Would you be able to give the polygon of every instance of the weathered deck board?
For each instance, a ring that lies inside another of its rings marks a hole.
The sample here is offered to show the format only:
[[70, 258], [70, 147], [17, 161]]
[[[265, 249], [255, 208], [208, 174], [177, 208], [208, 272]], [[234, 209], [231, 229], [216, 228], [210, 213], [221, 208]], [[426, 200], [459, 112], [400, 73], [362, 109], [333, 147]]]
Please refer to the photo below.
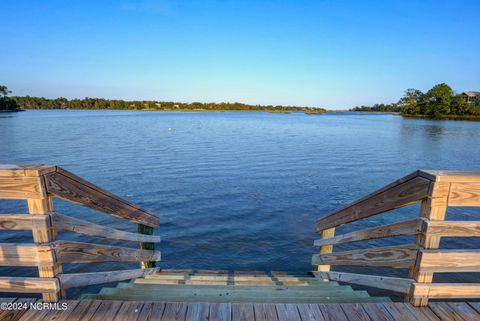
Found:
[[270, 304], [254, 304], [254, 308], [255, 320], [260, 321], [278, 321], [277, 313], [274, 305]]
[[[480, 302], [431, 302], [428, 307], [417, 308], [407, 303], [365, 303], [343, 304], [240, 304], [218, 303], [214, 304], [206, 303], [168, 303], [135, 301], [65, 300], [59, 303], [67, 303], [67, 310], [59, 309], [49, 309], [35, 310], [28, 307], [23, 309], [11, 310], [4, 309], [0, 311], [0, 320], [79, 321], [95, 320], [108, 321], [112, 320], [145, 321], [153, 320], [202, 321], [317, 321], [408, 321], [412, 320], [419, 321], [457, 320], [461, 321], [470, 320], [480, 320]], [[0, 302], [19, 303], [40, 303], [42, 300], [19, 298], [0, 298]]]
[[393, 320], [392, 317], [384, 306], [380, 304], [370, 303], [366, 303], [368, 304], [362, 304], [362, 306], [372, 320], [379, 321], [384, 321]]
[[341, 306], [343, 310], [343, 311], [349, 320], [369, 321], [372, 320], [365, 311], [360, 304], [346, 304]]

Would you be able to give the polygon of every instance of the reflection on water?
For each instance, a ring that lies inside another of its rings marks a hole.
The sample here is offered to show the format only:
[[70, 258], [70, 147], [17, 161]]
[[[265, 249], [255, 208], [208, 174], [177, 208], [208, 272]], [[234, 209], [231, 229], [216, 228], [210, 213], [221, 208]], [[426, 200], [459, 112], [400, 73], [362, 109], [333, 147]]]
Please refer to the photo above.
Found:
[[[161, 237], [162, 267], [189, 268], [275, 270], [302, 272], [310, 270], [311, 255], [317, 250], [311, 245], [316, 237], [314, 225], [316, 218], [417, 169], [480, 169], [480, 122], [407, 119], [394, 115], [343, 113], [319, 115], [255, 113], [175, 113], [128, 111], [30, 111], [0, 116], [0, 136], [2, 140], [0, 163], [48, 163], [57, 164], [160, 215], [161, 227], [157, 232]], [[57, 200], [55, 206], [59, 212], [114, 227], [135, 231], [132, 224]], [[369, 225], [391, 222], [418, 213], [417, 209], [405, 208], [365, 222]], [[62, 232], [61, 238], [113, 244], [100, 239]], [[0, 208], [1, 213], [24, 211], [18, 203], [2, 202]], [[3, 275], [23, 274], [16, 269], [5, 267], [0, 269]], [[66, 271], [100, 268], [68, 265]], [[1, 231], [0, 241], [11, 240], [11, 235]], [[469, 219], [480, 214], [476, 208], [468, 212]], [[100, 267], [106, 270], [118, 267], [107, 263]], [[379, 240], [370, 244], [384, 244], [391, 241]], [[15, 242], [27, 242], [26, 238], [18, 237]], [[457, 239], [458, 245], [467, 244]], [[459, 210], [457, 219], [463, 219]]]

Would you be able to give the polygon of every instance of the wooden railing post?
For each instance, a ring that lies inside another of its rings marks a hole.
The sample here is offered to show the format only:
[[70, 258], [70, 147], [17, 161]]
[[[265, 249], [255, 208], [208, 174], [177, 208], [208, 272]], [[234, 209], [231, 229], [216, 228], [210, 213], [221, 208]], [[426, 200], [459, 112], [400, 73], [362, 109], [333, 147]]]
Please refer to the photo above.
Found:
[[[145, 225], [139, 224], [138, 225], [138, 231], [140, 234], [153, 235], [154, 229], [151, 227]], [[144, 242], [140, 242], [139, 244], [139, 248], [141, 249], [150, 250], [155, 250], [155, 243]], [[143, 269], [150, 268], [154, 268], [155, 266], [155, 262], [153, 261], [143, 261], [141, 262], [140, 263], [140, 267]]]
[[[47, 194], [45, 188], [43, 176], [38, 175], [39, 183], [39, 190], [42, 191], [42, 197], [38, 199], [33, 199], [31, 198], [27, 199], [29, 213], [32, 215], [47, 215], [53, 211], [53, 200], [52, 196]], [[54, 253], [50, 253], [45, 255], [39, 253], [39, 277], [50, 278], [55, 278], [58, 274], [62, 272], [62, 265], [57, 261]], [[56, 239], [56, 232], [51, 227], [51, 221], [46, 219], [47, 224], [45, 225], [36, 224], [32, 228], [33, 239], [36, 244], [48, 244]], [[64, 297], [64, 291], [60, 291], [56, 293], [43, 293], [43, 300], [46, 302], [55, 302]]]
[[[445, 218], [446, 212], [448, 205], [448, 198], [450, 186], [450, 183], [437, 182], [435, 181], [431, 183], [427, 198], [421, 202], [420, 217], [433, 221], [443, 221]], [[433, 272], [421, 272], [419, 271], [422, 264], [422, 257], [421, 252], [419, 250], [415, 264], [410, 271], [410, 276], [416, 283], [432, 283], [433, 279]], [[422, 230], [422, 233], [418, 234], [417, 239], [417, 243], [420, 249], [437, 249], [440, 244], [441, 237], [429, 235], [428, 230]], [[426, 306], [428, 303], [428, 292], [426, 293], [422, 287], [412, 287], [410, 294], [407, 297], [414, 306]]]
[[[322, 231], [322, 239], [333, 238], [335, 234], [335, 228], [331, 228], [323, 230]], [[320, 254], [323, 254], [332, 253], [333, 249], [333, 245], [324, 245], [320, 247]], [[325, 272], [329, 272], [331, 266], [329, 265], [318, 265], [317, 270], [318, 271]]]

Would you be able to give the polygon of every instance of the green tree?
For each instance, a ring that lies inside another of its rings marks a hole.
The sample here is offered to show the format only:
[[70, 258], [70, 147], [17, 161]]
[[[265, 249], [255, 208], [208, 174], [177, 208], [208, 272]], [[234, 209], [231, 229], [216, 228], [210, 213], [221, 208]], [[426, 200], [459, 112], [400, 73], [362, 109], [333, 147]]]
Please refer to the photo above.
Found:
[[467, 107], [468, 109], [468, 113], [472, 115], [480, 115], [480, 99], [478, 98]]
[[450, 114], [451, 110], [450, 107], [452, 98], [454, 95], [453, 91], [450, 86], [444, 83], [436, 85], [426, 93], [426, 109], [425, 113], [430, 116], [437, 117]]
[[7, 96], [7, 95], [12, 92], [9, 90], [8, 89], [6, 86], [2, 85], [0, 85], [0, 96], [3, 97]]
[[402, 113], [408, 115], [417, 115], [421, 113], [421, 106], [424, 99], [424, 95], [420, 90], [409, 88], [411, 89], [407, 89], [404, 93], [404, 95], [399, 101], [399, 105], [402, 106]]
[[468, 113], [468, 107], [469, 107], [463, 96], [459, 94], [452, 97], [451, 102], [451, 107], [450, 109], [452, 114], [459, 115], [464, 115]]
[[5, 86], [0, 84], [0, 110], [7, 111], [14, 111], [18, 109], [19, 109], [19, 107], [16, 101], [7, 96], [7, 95], [12, 92]]

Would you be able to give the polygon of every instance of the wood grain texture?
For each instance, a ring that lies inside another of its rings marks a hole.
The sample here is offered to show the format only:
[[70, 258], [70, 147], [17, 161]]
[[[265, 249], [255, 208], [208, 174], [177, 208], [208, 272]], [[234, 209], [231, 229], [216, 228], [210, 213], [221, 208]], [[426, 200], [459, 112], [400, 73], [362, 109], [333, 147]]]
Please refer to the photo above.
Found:
[[159, 320], [161, 320], [165, 307], [164, 303], [153, 302], [151, 303], [147, 303], [147, 308], [144, 307], [137, 320], [138, 321]]
[[52, 213], [52, 224], [54, 229], [73, 232], [93, 236], [117, 240], [137, 242], [151, 242], [156, 243], [160, 242], [160, 236], [148, 235], [123, 231], [95, 224], [71, 217], [57, 213]]
[[478, 183], [452, 183], [450, 193], [448, 200], [448, 206], [480, 206], [480, 178]]
[[480, 302], [468, 302], [469, 305], [479, 313], [480, 313]]
[[421, 283], [417, 283], [413, 286], [421, 288], [419, 292], [423, 292], [423, 295], [431, 298], [452, 299], [465, 299], [480, 298], [480, 283], [437, 283], [429, 284]]
[[441, 237], [439, 236], [450, 237], [480, 237], [480, 221], [433, 221], [425, 220], [425, 234], [430, 236], [434, 236]]
[[[429, 221], [444, 221], [447, 209], [448, 196], [450, 192], [450, 183], [440, 182], [435, 181], [430, 187], [428, 193], [428, 198], [422, 201], [420, 208], [420, 218]], [[417, 282], [424, 283], [431, 283], [433, 280], [433, 273], [431, 272], [420, 271], [423, 257], [421, 252], [418, 253], [415, 264], [409, 271], [409, 276]], [[441, 237], [427, 234], [424, 229], [423, 233], [417, 235], [416, 242], [419, 247], [425, 249], [435, 249], [439, 247]], [[413, 292], [406, 296], [406, 299], [416, 306], [426, 306], [428, 303], [428, 297]], [[425, 223], [422, 229], [426, 228]], [[415, 291], [414, 286], [411, 291]]]
[[207, 303], [190, 303], [188, 306], [187, 312], [186, 316], [185, 321], [208, 321], [209, 317], [209, 304]]
[[393, 320], [400, 321], [418, 321], [418, 319], [414, 316], [416, 315], [411, 314], [409, 310], [405, 309], [404, 307], [399, 304], [387, 303], [382, 304], [385, 308], [390, 314], [392, 316]]
[[341, 272], [313, 272], [311, 273], [317, 277], [320, 277], [324, 279], [349, 283], [373, 287], [392, 291], [402, 293], [409, 293], [411, 285], [414, 281], [411, 279], [391, 277], [387, 277], [371, 275], [360, 274]]
[[130, 248], [95, 244], [77, 242], [55, 241], [53, 246], [56, 256], [61, 263], [81, 263], [104, 262], [129, 262], [152, 261], [160, 261], [160, 252], [156, 251], [142, 250]]
[[348, 321], [348, 319], [343, 310], [339, 304], [319, 304], [318, 307], [324, 317], [325, 321]]
[[424, 177], [431, 180], [435, 182], [444, 182], [448, 183], [455, 182], [459, 183], [461, 182], [463, 183], [480, 182], [480, 171], [457, 171], [435, 170], [419, 170], [418, 172], [420, 176]]
[[408, 205], [416, 202], [427, 197], [428, 190], [430, 185], [430, 180], [417, 176], [403, 182], [400, 182], [387, 189], [381, 189], [358, 201], [356, 201], [339, 210], [329, 214], [317, 220], [317, 231], [319, 231], [338, 226], [384, 212], [390, 210]]
[[468, 320], [480, 320], [480, 315], [478, 312], [465, 302], [448, 302], [447, 304], [454, 310], [459, 314], [460, 314], [463, 319]]
[[480, 250], [422, 250], [419, 271], [422, 272], [480, 272]]
[[32, 228], [41, 228], [40, 225], [43, 225], [43, 229], [47, 229], [49, 225], [49, 217], [46, 215], [39, 215], [17, 214], [0, 214], [0, 230], [32, 230]]
[[[254, 304], [254, 310], [255, 320], [258, 321], [278, 321], [278, 319], [276, 309], [274, 305], [270, 304]], [[308, 320], [303, 320], [306, 321]]]
[[331, 238], [324, 238], [314, 241], [314, 246], [334, 245], [373, 239], [381, 238], [404, 235], [413, 235], [421, 232], [423, 222], [418, 219], [413, 219], [415, 220], [404, 221], [387, 225], [361, 230], [335, 236]]
[[185, 303], [166, 303], [165, 305], [165, 309], [162, 317], [162, 321], [181, 321], [185, 320], [187, 309], [187, 304]]
[[98, 308], [95, 312], [92, 317], [89, 321], [111, 321], [115, 320], [116, 315], [121, 307], [123, 303], [122, 301], [110, 300], [112, 301], [105, 301], [101, 302]]
[[255, 320], [253, 304], [232, 304], [232, 321], [253, 321]]
[[354, 250], [328, 254], [313, 255], [312, 264], [315, 265], [321, 264], [338, 265], [347, 265], [383, 267], [402, 268], [409, 268], [414, 264], [417, 255], [418, 247], [415, 245], [403, 245], [399, 246], [382, 247], [367, 249]]
[[66, 310], [60, 311], [53, 309], [51, 309], [41, 321], [69, 321], [70, 319], [71, 314], [79, 304], [80, 302], [76, 300], [60, 300], [58, 305], [62, 306], [62, 304], [66, 304], [67, 308]]
[[36, 177], [56, 170], [56, 167], [52, 165], [42, 165], [44, 164], [36, 165], [26, 165], [4, 164], [0, 164], [0, 176], [9, 177], [24, 177], [22, 176]]
[[37, 199], [42, 198], [47, 196], [41, 187], [41, 181], [39, 177], [6, 177], [0, 176], [0, 199], [30, 199], [28, 198]]
[[159, 226], [159, 218], [153, 214], [131, 204], [98, 187], [79, 178], [70, 173], [67, 175], [65, 171], [59, 169], [57, 172], [49, 173], [44, 176], [46, 181], [46, 187], [48, 192], [56, 196], [108, 214], [132, 221], [134, 223], [147, 225], [155, 228]]
[[37, 248], [36, 244], [27, 244], [5, 243], [0, 243], [0, 266], [39, 266], [39, 260]]
[[[437, 321], [444, 320], [475, 321], [480, 319], [478, 302], [433, 302], [426, 308], [416, 308], [406, 303], [365, 303], [343, 304], [298, 304], [282, 305], [268, 304], [254, 305], [255, 312], [257, 306], [266, 311], [272, 311], [272, 306], [274, 313], [268, 312], [264, 314], [251, 314], [251, 305], [235, 305], [239, 312], [244, 308], [247, 313], [237, 314], [244, 317], [239, 320], [265, 321], [290, 320], [313, 321], [412, 321]], [[231, 304], [188, 303], [162, 303], [103, 300], [63, 300], [59, 303], [67, 303], [69, 309], [65, 310], [48, 309], [44, 310], [34, 310], [30, 309], [11, 311], [6, 310], [0, 311], [0, 320], [65, 321], [125, 321], [194, 320], [231, 321]], [[42, 303], [34, 299], [0, 298], [0, 302], [37, 303]], [[214, 311], [225, 311], [222, 318]]]
[[139, 302], [123, 302], [115, 316], [115, 321], [126, 321], [135, 320], [137, 319], [141, 309], [143, 303]]
[[[62, 266], [57, 260], [50, 243], [56, 239], [56, 232], [51, 227], [51, 219], [48, 213], [52, 213], [54, 209], [52, 196], [50, 195], [40, 199], [28, 199], [27, 202], [29, 213], [33, 216], [45, 217], [45, 224], [34, 224], [32, 227], [32, 233], [34, 242], [40, 245], [37, 247], [39, 264], [38, 268], [40, 277], [49, 278], [55, 278], [58, 274], [62, 272]], [[66, 295], [61, 289], [59, 292], [54, 294], [50, 293], [43, 293], [43, 300], [47, 302], [55, 302]], [[41, 181], [41, 187], [45, 192], [45, 181], [43, 176], [39, 178]]]
[[454, 309], [445, 302], [433, 302], [429, 304], [430, 309], [443, 321], [443, 320], [452, 321], [473, 321], [478, 319], [467, 319], [462, 317], [462, 314]]
[[59, 275], [59, 279], [62, 289], [65, 289], [75, 287], [80, 287], [97, 284], [122, 281], [133, 279], [147, 276], [158, 271], [157, 267], [152, 269], [141, 269], [125, 270], [115, 271], [101, 272], [79, 273], [75, 273], [63, 274]]
[[356, 304], [352, 303], [354, 304], [344, 304], [341, 306], [343, 310], [343, 311], [349, 320], [366, 321], [372, 321], [372, 320], [362, 307], [361, 304]]
[[414, 315], [416, 315], [418, 320], [423, 321], [441, 321], [436, 314], [427, 307], [415, 307], [409, 303], [405, 303], [405, 307], [411, 311]]
[[223, 303], [211, 303], [210, 306], [209, 321], [231, 321], [232, 311], [231, 304]]
[[381, 304], [369, 303], [364, 303], [366, 304], [362, 304], [362, 307], [373, 321], [386, 321], [395, 320], [390, 314], [386, 308]]
[[302, 321], [298, 310], [296, 304], [276, 304], [276, 308], [279, 321]]
[[26, 277], [0, 277], [0, 292], [6, 292], [29, 293], [54, 293], [58, 292], [60, 288], [58, 280], [55, 278], [48, 278]]
[[314, 304], [297, 304], [297, 307], [302, 321], [326, 321], [326, 320], [320, 311], [318, 305]]

